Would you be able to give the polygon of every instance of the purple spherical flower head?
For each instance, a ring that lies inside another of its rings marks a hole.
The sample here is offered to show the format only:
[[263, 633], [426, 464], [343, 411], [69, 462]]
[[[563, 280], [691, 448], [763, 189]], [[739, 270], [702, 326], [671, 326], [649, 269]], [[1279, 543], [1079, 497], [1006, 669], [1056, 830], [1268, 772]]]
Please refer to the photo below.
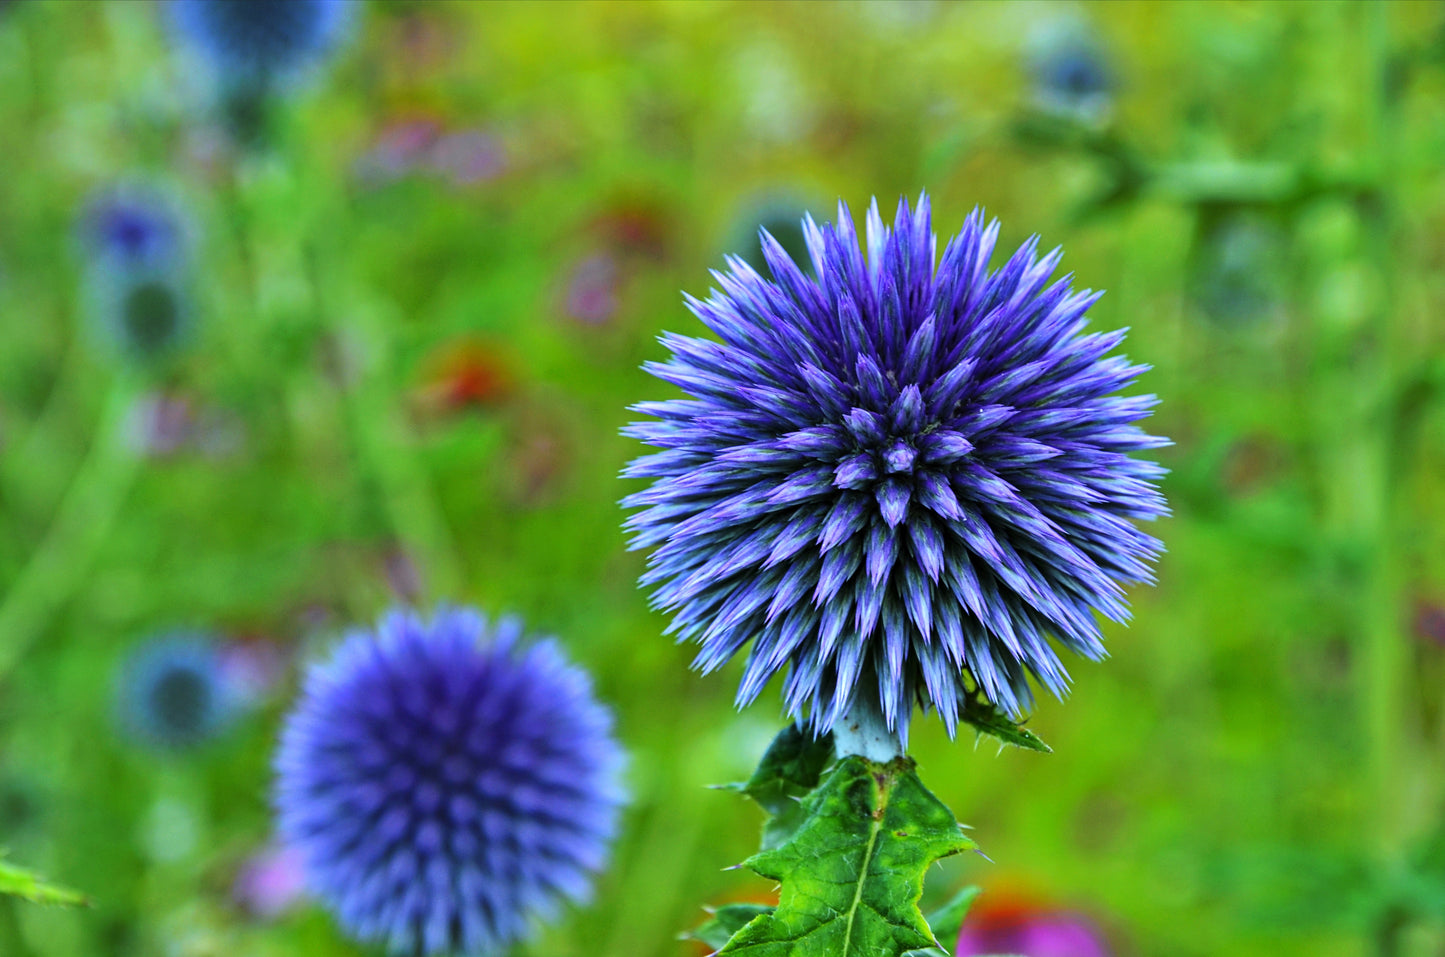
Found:
[[227, 83], [262, 83], [292, 75], [324, 57], [339, 42], [354, 11], [354, 0], [168, 0], [167, 9], [174, 28], [185, 44], [203, 57]]
[[382, 619], [375, 633], [352, 633], [329, 660], [310, 671], [301, 701], [286, 722], [277, 759], [276, 805], [283, 839], [300, 853], [310, 890], [329, 906], [345, 929], [360, 940], [383, 943], [399, 954], [477, 954], [504, 946], [526, 935], [531, 918], [550, 916], [561, 902], [587, 896], [591, 875], [603, 865], [622, 800], [617, 778], [622, 755], [613, 738], [611, 713], [593, 699], [589, 679], [548, 640], [522, 645], [520, 624], [507, 620], [492, 628], [484, 618], [467, 611], [442, 611], [429, 622], [396, 612]]
[[152, 639], [134, 649], [121, 666], [117, 691], [122, 725], [143, 743], [166, 750], [179, 751], [193, 748], [220, 735], [235, 716], [234, 704], [223, 678], [218, 651], [209, 636], [178, 632]]
[[130, 358], [145, 361], [156, 360], [174, 351], [185, 339], [191, 322], [183, 281], [188, 259], [187, 225], [175, 205], [158, 192], [130, 185], [106, 189], [88, 202], [79, 218], [79, 237], [86, 268], [93, 318], [98, 335]]
[[1029, 678], [1062, 695], [1068, 680], [1054, 643], [1093, 659], [1105, 654], [1093, 612], [1126, 619], [1121, 583], [1148, 581], [1160, 544], [1133, 525], [1167, 510], [1154, 482], [1164, 470], [1129, 454], [1167, 444], [1135, 427], [1156, 400], [1113, 395], [1145, 370], [1110, 353], [1124, 332], [1084, 334], [1084, 314], [1099, 294], [1072, 291], [1070, 276], [1050, 283], [1061, 252], [1039, 258], [1032, 238], [997, 272], [988, 269], [999, 226], [975, 211], [937, 261], [926, 196], [915, 211], [901, 201], [893, 230], [885, 228], [874, 205], [868, 216], [865, 261], [846, 207], [840, 203], [837, 226], [804, 225], [814, 278], [806, 277], [769, 235], [762, 237], [771, 282], [737, 257], [716, 277], [723, 291], [688, 306], [722, 341], [666, 334], [673, 359], [646, 368], [691, 396], [633, 407], [662, 421], [633, 424], [626, 432], [664, 450], [637, 460], [623, 474], [655, 480], [623, 504], [647, 509], [628, 520], [636, 548], [656, 546], [643, 582], [657, 586], [653, 603], [673, 613], [671, 631], [702, 645], [695, 666], [711, 672], [751, 643], [737, 701], [745, 705], [785, 666], [784, 701], [789, 714], [825, 732], [842, 718], [860, 690], [876, 696], [884, 717], [904, 740], [914, 701], [933, 706], [953, 732], [968, 694], [979, 693], [1015, 717], [1031, 705]]
[[111, 264], [114, 268], [137, 269], [165, 268], [181, 253], [181, 229], [176, 216], [159, 197], [123, 190], [111, 190], [92, 199], [82, 216], [81, 227], [82, 238], [88, 255]]

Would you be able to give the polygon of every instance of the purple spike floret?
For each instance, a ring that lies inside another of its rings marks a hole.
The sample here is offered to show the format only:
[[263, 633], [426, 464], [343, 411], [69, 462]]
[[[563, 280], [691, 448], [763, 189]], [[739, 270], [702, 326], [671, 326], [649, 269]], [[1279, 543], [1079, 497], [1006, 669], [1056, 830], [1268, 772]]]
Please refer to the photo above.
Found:
[[806, 276], [765, 232], [762, 239], [771, 281], [735, 257], [706, 302], [688, 297], [687, 305], [721, 341], [670, 334], [662, 337], [673, 358], [646, 367], [689, 397], [634, 406], [657, 420], [632, 424], [625, 432], [663, 451], [636, 459], [623, 474], [653, 482], [625, 499], [634, 548], [654, 548], [643, 583], [654, 586], [653, 604], [673, 614], [670, 631], [701, 646], [694, 666], [709, 672], [748, 648], [737, 704], [747, 704], [786, 666], [784, 701], [788, 714], [824, 733], [842, 719], [860, 693], [873, 695], [887, 722], [905, 740], [914, 702], [935, 708], [952, 734], [969, 695], [980, 695], [1015, 718], [1032, 707], [1030, 680], [1062, 696], [1069, 682], [1056, 646], [1096, 660], [1105, 654], [1094, 612], [1122, 622], [1128, 616], [1122, 585], [1153, 580], [1149, 566], [1163, 546], [1133, 524], [1168, 511], [1156, 484], [1164, 469], [1131, 454], [1169, 444], [1137, 428], [1156, 400], [1115, 395], [1147, 368], [1107, 354], [1122, 341], [1122, 332], [1085, 333], [1085, 314], [1100, 294], [1072, 289], [1071, 275], [1050, 282], [1062, 252], [1039, 256], [1033, 238], [996, 271], [988, 269], [999, 229], [976, 209], [938, 258], [926, 195], [914, 210], [901, 200], [893, 229], [883, 226], [875, 201], [866, 220], [866, 262], [846, 206], [840, 203], [836, 226], [803, 221], [814, 276]]
[[611, 713], [594, 699], [587, 673], [568, 663], [552, 641], [523, 643], [520, 623], [505, 619], [494, 627], [474, 612], [447, 610], [426, 622], [410, 614], [391, 613], [371, 632], [352, 633], [328, 660], [310, 670], [301, 700], [286, 722], [276, 763], [275, 801], [283, 840], [299, 853], [309, 886], [352, 936], [405, 955], [468, 955], [495, 952], [526, 935], [534, 919], [550, 917], [564, 901], [584, 899], [607, 856], [622, 799], [618, 778], [622, 755], [613, 737]]

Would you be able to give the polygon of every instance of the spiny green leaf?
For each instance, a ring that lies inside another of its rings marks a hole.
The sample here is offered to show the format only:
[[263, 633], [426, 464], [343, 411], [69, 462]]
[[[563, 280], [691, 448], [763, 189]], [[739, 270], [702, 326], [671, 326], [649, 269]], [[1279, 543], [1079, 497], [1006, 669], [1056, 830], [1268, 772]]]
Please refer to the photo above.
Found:
[[723, 905], [713, 913], [710, 919], [691, 932], [685, 935], [685, 938], [699, 941], [716, 950], [721, 949], [735, 933], [758, 916], [771, 913], [775, 908], [767, 905], [743, 903]]
[[1006, 744], [1040, 752], [1051, 753], [1053, 749], [1037, 736], [1009, 718], [976, 693], [966, 697], [961, 719], [971, 725], [980, 733], [989, 735]]
[[[36, 903], [55, 904], [71, 906], [87, 905], [85, 896], [70, 889], [48, 883], [32, 872], [0, 860], [0, 895], [14, 896]], [[0, 851], [1, 858], [4, 851]]]
[[831, 733], [817, 737], [793, 724], [788, 726], [774, 739], [751, 778], [740, 789], [772, 814], [778, 814], [798, 798], [816, 788], [828, 763], [832, 760], [834, 747]]
[[944, 904], [927, 915], [926, 919], [935, 937], [942, 942], [951, 942], [959, 936], [962, 925], [973, 902], [982, 890], [976, 886], [968, 886], [963, 888]]
[[762, 848], [766, 850], [777, 846], [791, 837], [803, 820], [802, 798], [817, 787], [823, 772], [835, 755], [832, 733], [817, 737], [795, 725], [789, 725], [774, 739], [753, 775], [740, 789], [769, 812], [772, 818], [764, 825]]
[[922, 785], [906, 757], [881, 765], [853, 755], [837, 763], [813, 792], [802, 801], [802, 822], [784, 843], [756, 854], [745, 863], [759, 875], [780, 881], [780, 903], [774, 911], [758, 915], [732, 937], [719, 953], [744, 957], [901, 957], [911, 951], [939, 946], [918, 907], [925, 869], [936, 860], [974, 848], [949, 810]]

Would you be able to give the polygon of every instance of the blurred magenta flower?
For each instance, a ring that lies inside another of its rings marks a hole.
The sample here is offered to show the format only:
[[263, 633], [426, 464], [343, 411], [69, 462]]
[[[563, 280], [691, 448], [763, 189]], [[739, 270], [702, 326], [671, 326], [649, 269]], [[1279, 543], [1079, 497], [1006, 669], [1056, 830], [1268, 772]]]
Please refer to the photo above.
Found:
[[442, 135], [430, 148], [430, 165], [454, 186], [463, 187], [492, 181], [502, 175], [508, 166], [504, 144], [496, 135], [483, 130], [468, 129]]
[[443, 128], [439, 120], [429, 117], [405, 117], [388, 122], [376, 136], [369, 149], [356, 161], [355, 172], [359, 179], [368, 184], [383, 184], [397, 180], [426, 166], [433, 146], [442, 134]]
[[575, 263], [569, 271], [565, 286], [564, 311], [572, 319], [590, 325], [602, 325], [615, 317], [620, 305], [619, 288], [621, 271], [615, 256], [608, 251], [600, 251], [587, 256]]
[[247, 860], [238, 873], [232, 888], [232, 899], [246, 911], [264, 920], [275, 920], [298, 904], [305, 894], [305, 881], [301, 855], [293, 849], [280, 845], [272, 845], [261, 850]]
[[140, 395], [131, 407], [127, 427], [128, 442], [136, 452], [150, 457], [163, 458], [177, 453], [193, 438], [195, 427], [195, 412], [188, 396], [159, 391], [152, 391]]
[[1435, 645], [1445, 648], [1445, 606], [1434, 602], [1420, 601], [1416, 604], [1413, 624], [1416, 637]]
[[988, 955], [1007, 955], [1019, 957], [1111, 957], [1112, 952], [1095, 925], [1086, 917], [1069, 911], [1048, 909], [1029, 899], [1006, 892], [985, 892], [975, 903], [961, 931], [955, 950], [956, 957], [984, 957]]

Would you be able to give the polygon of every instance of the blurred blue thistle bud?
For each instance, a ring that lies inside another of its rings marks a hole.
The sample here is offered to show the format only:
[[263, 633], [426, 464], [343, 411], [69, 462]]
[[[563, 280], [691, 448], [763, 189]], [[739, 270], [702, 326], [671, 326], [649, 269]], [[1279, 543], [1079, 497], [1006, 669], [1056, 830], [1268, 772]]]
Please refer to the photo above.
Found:
[[936, 710], [951, 733], [975, 692], [1014, 717], [1031, 707], [1030, 678], [1060, 696], [1069, 681], [1055, 645], [1096, 660], [1105, 654], [1094, 612], [1125, 621], [1124, 583], [1152, 581], [1150, 563], [1163, 546], [1133, 524], [1167, 511], [1155, 483], [1165, 470], [1132, 454], [1167, 444], [1133, 424], [1151, 413], [1155, 397], [1114, 395], [1146, 369], [1112, 353], [1125, 333], [1085, 333], [1085, 313], [1101, 294], [1071, 289], [1071, 276], [1050, 282], [1062, 252], [1038, 256], [1035, 237], [997, 270], [988, 269], [999, 229], [975, 211], [937, 259], [926, 196], [914, 211], [902, 200], [891, 231], [871, 207], [863, 253], [847, 208], [840, 203], [837, 225], [803, 224], [814, 277], [805, 276], [771, 235], [762, 239], [771, 282], [735, 256], [707, 302], [688, 297], [688, 306], [721, 341], [671, 334], [661, 337], [673, 357], [645, 367], [688, 398], [639, 403], [633, 410], [657, 417], [624, 431], [664, 451], [637, 459], [623, 474], [653, 482], [625, 499], [634, 548], [654, 548], [643, 583], [655, 587], [653, 603], [674, 616], [669, 631], [702, 645], [694, 666], [709, 673], [749, 647], [736, 701], [744, 706], [783, 670], [787, 714], [827, 732], [856, 707], [881, 718], [904, 744], [914, 702]]
[[1092, 124], [1101, 123], [1109, 117], [1116, 82], [1103, 45], [1086, 24], [1073, 18], [1063, 17], [1042, 22], [1031, 34], [1027, 46], [1027, 67], [1032, 80], [1035, 103], [1042, 111]]
[[1240, 329], [1267, 325], [1279, 317], [1284, 301], [1284, 243], [1279, 229], [1265, 217], [1245, 212], [1207, 210], [1200, 217], [1193, 251], [1191, 283], [1194, 301], [1205, 317], [1221, 326]]
[[739, 256], [758, 272], [765, 275], [769, 275], [760, 235], [766, 232], [782, 247], [792, 261], [805, 270], [809, 268], [809, 256], [802, 223], [811, 205], [791, 192], [777, 191], [755, 195], [742, 202], [727, 231], [727, 249]]
[[153, 639], [136, 648], [121, 666], [118, 685], [118, 703], [122, 726], [145, 744], [167, 750], [187, 750], [215, 738], [227, 728], [236, 713], [223, 674], [217, 647], [209, 638], [198, 634], [174, 633]]
[[99, 336], [130, 358], [144, 362], [159, 359], [174, 351], [184, 338], [191, 321], [184, 280], [188, 264], [186, 228], [173, 203], [150, 191], [127, 188], [107, 190], [93, 199], [81, 214], [80, 233], [92, 318]]
[[167, 13], [179, 39], [216, 72], [223, 83], [247, 86], [268, 86], [295, 77], [326, 58], [343, 38], [358, 5], [352, 0], [167, 0]]
[[586, 898], [593, 875], [605, 862], [622, 800], [618, 777], [622, 756], [613, 736], [611, 712], [595, 700], [587, 673], [569, 663], [552, 641], [522, 642], [522, 627], [513, 619], [494, 625], [475, 613], [448, 609], [427, 622], [408, 613], [390, 613], [373, 632], [354, 632], [328, 660], [310, 669], [301, 699], [285, 723], [276, 762], [275, 800], [282, 838], [299, 852], [309, 889], [331, 909], [344, 929], [359, 940], [387, 945], [396, 954], [476, 954], [499, 949], [526, 936], [533, 919], [551, 917], [562, 902]]
[[191, 54], [215, 81], [222, 112], [233, 134], [243, 143], [253, 143], [264, 139], [269, 98], [304, 78], [322, 64], [345, 38], [360, 6], [356, 0], [167, 0], [166, 8], [173, 31], [181, 47]]

